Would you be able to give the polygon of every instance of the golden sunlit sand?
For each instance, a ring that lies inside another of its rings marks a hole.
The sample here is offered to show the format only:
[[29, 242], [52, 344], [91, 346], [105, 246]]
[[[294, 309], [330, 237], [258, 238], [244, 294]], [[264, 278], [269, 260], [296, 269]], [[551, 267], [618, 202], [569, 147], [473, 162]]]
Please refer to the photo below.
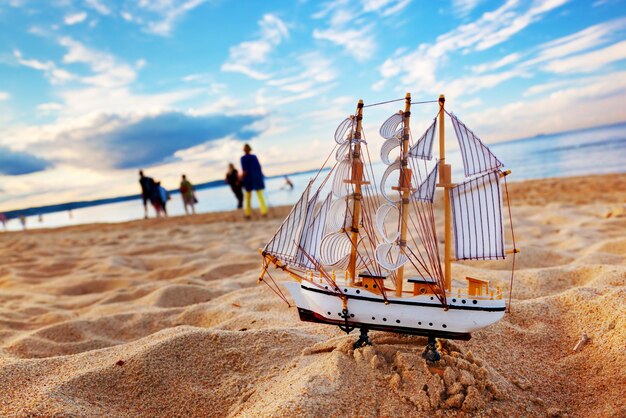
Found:
[[[426, 339], [372, 331], [373, 346], [354, 351], [351, 345], [358, 335], [347, 336], [335, 327], [300, 322], [295, 308], [289, 308], [265, 286], [255, 284], [261, 267], [258, 251], [277, 228], [290, 208], [272, 208], [269, 219], [244, 222], [239, 213], [222, 213], [113, 224], [104, 224], [0, 234], [0, 416], [462, 416], [519, 416], [626, 417], [626, 174], [577, 178], [537, 180], [510, 184], [516, 240], [522, 251], [517, 257], [512, 312], [493, 326], [474, 334], [470, 342], [447, 341], [442, 344], [443, 360], [438, 367], [427, 367], [421, 356]], [[479, 275], [508, 290], [510, 258], [507, 263], [475, 262], [455, 263], [453, 276]], [[590, 339], [577, 353], [572, 350], [585, 331]]]

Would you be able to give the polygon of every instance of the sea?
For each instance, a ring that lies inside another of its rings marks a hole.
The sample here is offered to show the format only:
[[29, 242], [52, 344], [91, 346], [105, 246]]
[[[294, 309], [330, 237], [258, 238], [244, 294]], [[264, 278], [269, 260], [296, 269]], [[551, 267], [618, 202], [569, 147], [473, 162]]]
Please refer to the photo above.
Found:
[[[626, 172], [626, 122], [618, 124], [555, 134], [541, 135], [530, 138], [502, 142], [487, 145], [512, 173], [508, 178], [509, 182], [533, 179]], [[144, 218], [143, 206], [139, 196], [126, 196], [93, 203], [85, 202], [72, 202], [42, 209], [30, 207], [27, 211], [26, 228], [50, 228], [81, 224], [122, 222]], [[286, 187], [283, 175], [267, 178], [265, 194], [269, 206], [289, 205], [296, 202], [315, 172], [287, 173], [294, 186], [292, 190]], [[221, 182], [217, 181], [208, 183], [196, 193], [198, 201], [195, 212], [202, 213], [232, 210], [236, 208], [236, 201], [229, 187]], [[458, 150], [447, 151], [446, 159], [453, 167], [453, 178], [458, 179], [462, 177], [462, 161]], [[172, 199], [167, 203], [170, 216], [185, 215], [180, 194], [172, 194]], [[22, 226], [18, 219], [10, 219], [6, 225], [6, 230], [21, 230]], [[381, 163], [375, 163], [373, 167], [376, 176], [379, 180], [386, 167]], [[150, 207], [150, 216], [155, 214]], [[253, 195], [253, 204], [257, 201]]]

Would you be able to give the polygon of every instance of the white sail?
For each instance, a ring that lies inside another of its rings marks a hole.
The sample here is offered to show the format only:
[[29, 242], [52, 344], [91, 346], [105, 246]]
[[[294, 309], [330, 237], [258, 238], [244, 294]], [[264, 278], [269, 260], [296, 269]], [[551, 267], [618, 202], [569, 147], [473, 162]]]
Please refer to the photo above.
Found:
[[333, 194], [329, 193], [315, 214], [313, 214], [319, 192], [309, 201], [307, 218], [311, 219], [304, 224], [306, 225], [300, 240], [300, 245], [298, 251], [298, 258], [297, 262], [300, 266], [313, 269], [316, 265], [310, 259], [319, 260], [321, 241], [325, 231], [326, 222]]
[[352, 214], [350, 209], [353, 204], [353, 197], [349, 196], [344, 198], [338, 199], [332, 202], [327, 217], [326, 225], [328, 230], [332, 232], [336, 232], [343, 229], [348, 228], [352, 225]]
[[310, 190], [313, 182], [311, 181], [304, 191], [302, 195], [288, 216], [283, 222], [271, 240], [268, 242], [263, 251], [272, 254], [285, 263], [296, 263], [297, 259], [298, 246], [304, 225], [306, 221]]
[[410, 199], [414, 201], [431, 202], [429, 203], [433, 203], [436, 186], [439, 161], [431, 171], [426, 178], [412, 194], [411, 193]]
[[[390, 243], [395, 242], [398, 238], [401, 232], [396, 231], [389, 236], [385, 226], [385, 221], [390, 211], [394, 210], [396, 213], [396, 219], [399, 218], [400, 213], [398, 208], [396, 204], [385, 203], [378, 208], [376, 214], [375, 219], [376, 225], [378, 232], [381, 237], [385, 242]], [[398, 226], [398, 222], [396, 222], [396, 227]]]
[[336, 152], [335, 155], [336, 161], [340, 162], [341, 161], [345, 159], [349, 158], [350, 146], [350, 142], [346, 141], [338, 147]]
[[391, 203], [396, 203], [400, 201], [400, 196], [397, 192], [395, 197], [388, 195], [387, 190], [386, 183], [389, 176], [396, 170], [400, 170], [401, 166], [401, 162], [399, 160], [388, 166], [381, 179], [380, 184], [380, 190], [382, 195], [384, 199]]
[[437, 120], [436, 117], [433, 122], [430, 126], [415, 144], [411, 146], [408, 153], [410, 157], [417, 158], [425, 160], [432, 160], [432, 149], [435, 136]]
[[335, 137], [334, 135], [335, 140], [338, 144], [342, 144], [348, 140], [352, 139], [352, 137], [356, 128], [356, 119], [351, 116], [342, 121], [338, 126], [335, 132]]
[[378, 264], [385, 269], [390, 271], [394, 271], [406, 264], [409, 260], [398, 244], [394, 243], [382, 243], [377, 246], [375, 253], [375, 257]]
[[498, 159], [467, 126], [460, 121], [456, 116], [450, 115], [459, 144], [464, 166], [464, 171], [466, 177], [499, 169], [503, 165]]
[[346, 267], [351, 250], [352, 243], [350, 238], [346, 232], [335, 232], [325, 235], [321, 241], [320, 254], [320, 261], [326, 266], [340, 269]]
[[350, 184], [345, 182], [345, 180], [349, 180], [351, 176], [352, 163], [350, 159], [346, 158], [338, 163], [334, 171], [334, 176], [332, 185], [332, 189], [333, 195], [339, 198], [345, 196], [349, 194], [351, 189]]
[[401, 126], [403, 123], [404, 117], [402, 113], [395, 113], [386, 120], [381, 126], [379, 131], [381, 136], [386, 139], [396, 138], [401, 140], [403, 132], [403, 126]]
[[502, 198], [499, 172], [492, 172], [469, 180], [450, 189], [450, 193], [455, 237], [455, 251], [457, 259], [500, 259], [505, 257], [502, 208]]
[[381, 159], [384, 164], [389, 165], [393, 164], [389, 157], [392, 150], [400, 146], [400, 140], [394, 137], [386, 140], [381, 147], [380, 155]]

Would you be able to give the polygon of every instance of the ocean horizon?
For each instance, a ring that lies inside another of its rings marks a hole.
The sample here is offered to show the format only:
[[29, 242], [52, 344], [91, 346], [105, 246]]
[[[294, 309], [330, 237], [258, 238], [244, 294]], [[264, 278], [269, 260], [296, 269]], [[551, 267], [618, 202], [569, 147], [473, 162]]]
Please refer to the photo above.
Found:
[[[626, 121], [622, 123], [551, 134], [542, 134], [527, 138], [517, 139], [486, 145], [504, 162], [504, 168], [512, 170], [512, 174], [507, 180], [511, 182], [535, 179], [626, 172]], [[79, 201], [5, 211], [8, 220], [6, 230], [21, 230], [22, 226], [17, 218], [21, 215], [25, 215], [27, 228], [49, 228], [92, 223], [124, 222], [143, 218], [144, 213], [140, 193], [132, 195], [120, 196], [88, 201]], [[267, 176], [265, 193], [269, 206], [294, 204], [317, 169]], [[236, 209], [236, 201], [229, 187], [221, 179], [196, 184], [196, 194], [199, 202], [196, 206], [196, 213], [216, 212]], [[170, 190], [172, 198], [168, 203], [168, 212], [170, 216], [184, 215], [184, 210], [178, 190]], [[446, 160], [453, 165], [453, 177], [458, 178], [462, 175], [462, 164], [459, 149], [449, 151]], [[386, 166], [377, 161], [372, 167], [378, 180]], [[292, 181], [294, 188], [290, 190], [285, 187], [284, 175]], [[154, 211], [149, 207], [149, 216], [154, 217]], [[329, 151], [333, 144], [329, 143]]]

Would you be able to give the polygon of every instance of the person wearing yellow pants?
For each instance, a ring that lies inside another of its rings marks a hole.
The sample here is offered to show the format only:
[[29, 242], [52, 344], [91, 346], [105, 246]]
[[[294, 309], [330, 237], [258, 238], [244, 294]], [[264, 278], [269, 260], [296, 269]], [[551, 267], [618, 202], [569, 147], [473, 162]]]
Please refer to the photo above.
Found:
[[[252, 211], [251, 207], [251, 203], [252, 191], [245, 191], [244, 200], [245, 198], [244, 209], [244, 214], [246, 217], [250, 217]], [[263, 194], [262, 190], [257, 190], [256, 193], [259, 203], [261, 213], [264, 217], [267, 213], [267, 208]]]
[[251, 148], [249, 144], [245, 144], [243, 148], [244, 154], [241, 158], [241, 165], [242, 169], [241, 180], [243, 186], [245, 190], [244, 201], [244, 214], [246, 218], [250, 218], [252, 212], [251, 203], [252, 191], [256, 191], [257, 197], [259, 201], [260, 211], [262, 216], [267, 215], [267, 208], [263, 194], [264, 186], [264, 176], [258, 158], [253, 154], [251, 154]]

